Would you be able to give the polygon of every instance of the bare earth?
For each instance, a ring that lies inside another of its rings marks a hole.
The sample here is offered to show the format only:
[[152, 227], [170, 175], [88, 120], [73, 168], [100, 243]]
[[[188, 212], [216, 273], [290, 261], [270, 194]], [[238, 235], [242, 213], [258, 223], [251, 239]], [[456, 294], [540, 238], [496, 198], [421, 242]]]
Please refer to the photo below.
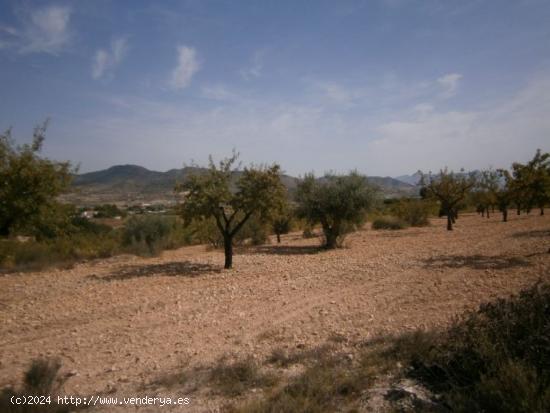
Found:
[[[302, 239], [298, 233], [285, 236], [282, 243], [236, 252], [233, 271], [222, 270], [223, 254], [200, 246], [165, 252], [160, 258], [146, 259], [127, 256], [80, 264], [71, 269], [0, 276], [0, 386], [17, 385], [30, 360], [42, 356], [59, 356], [63, 363], [62, 373], [70, 376], [62, 390], [62, 394], [110, 394], [116, 396], [172, 395], [191, 398], [191, 405], [183, 408], [144, 407], [140, 411], [215, 411], [222, 401], [204, 389], [188, 394], [180, 390], [152, 384], [157, 378], [188, 366], [208, 365], [223, 355], [266, 357], [275, 347], [314, 347], [338, 333], [352, 341], [389, 333], [445, 325], [455, 315], [484, 301], [516, 292], [539, 279], [550, 281], [550, 217], [510, 215], [510, 223], [500, 223], [500, 214], [487, 219], [472, 215], [460, 217], [454, 232], [446, 232], [444, 220], [434, 219], [431, 227], [392, 231], [365, 230], [349, 236], [347, 249], [318, 252], [318, 239]], [[126, 406], [116, 411], [133, 411]], [[112, 407], [95, 411], [115, 411]]]

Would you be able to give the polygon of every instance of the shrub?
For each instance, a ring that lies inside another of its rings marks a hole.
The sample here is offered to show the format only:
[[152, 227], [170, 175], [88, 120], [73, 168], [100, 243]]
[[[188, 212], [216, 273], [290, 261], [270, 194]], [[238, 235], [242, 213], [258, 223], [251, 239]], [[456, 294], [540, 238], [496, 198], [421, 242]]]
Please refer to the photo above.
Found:
[[453, 411], [481, 411], [534, 412], [550, 411], [550, 284], [538, 284], [509, 299], [502, 299], [481, 306], [477, 311], [467, 313], [455, 322], [451, 328], [437, 341], [428, 347], [424, 346], [422, 351], [418, 350], [408, 358], [413, 368], [410, 374], [443, 395], [445, 401]]
[[[73, 405], [58, 405], [56, 395], [63, 381], [57, 376], [62, 363], [57, 359], [34, 359], [25, 374], [23, 384], [20, 389], [16, 389], [6, 388], [0, 392], [0, 411], [7, 413], [67, 413], [75, 410]], [[12, 403], [11, 398], [24, 396], [50, 396], [51, 400], [51, 404], [25, 404], [17, 405]]]
[[262, 222], [259, 217], [253, 215], [244, 225], [241, 230], [236, 234], [235, 239], [235, 243], [239, 245], [248, 242], [252, 245], [259, 245], [266, 244], [269, 240], [269, 228], [267, 224]]
[[126, 215], [126, 212], [119, 209], [116, 205], [112, 204], [103, 204], [105, 205], [100, 205], [95, 207], [94, 210], [96, 212], [95, 217], [98, 218], [113, 218], [118, 216], [123, 217]]
[[40, 241], [20, 242], [16, 240], [0, 240], [0, 268], [11, 270], [37, 270], [54, 265], [66, 265], [80, 259], [105, 258], [121, 251], [118, 235], [114, 230], [108, 233], [99, 235], [84, 232], [62, 237]]
[[[327, 351], [312, 351], [316, 356], [313, 364], [307, 365], [304, 372], [292, 378], [289, 383], [273, 392], [265, 399], [234, 407], [233, 412], [249, 413], [254, 412], [258, 413], [281, 412], [312, 413], [319, 413], [333, 411], [355, 411], [346, 408], [345, 398], [357, 398], [366, 387], [372, 378], [370, 372], [364, 369], [355, 369], [351, 368], [349, 359], [342, 354], [333, 354]], [[290, 360], [288, 364], [292, 364], [295, 360]]]
[[246, 389], [272, 386], [276, 382], [276, 378], [270, 374], [263, 373], [258, 364], [251, 356], [244, 359], [231, 362], [228, 362], [226, 358], [221, 358], [213, 369], [210, 377], [212, 382], [221, 393], [228, 396], [236, 396], [242, 394]]
[[[537, 284], [513, 297], [482, 305], [475, 311], [468, 312], [457, 318], [447, 330], [417, 331], [396, 337], [378, 337], [363, 343], [364, 350], [356, 362], [350, 362], [333, 353], [319, 353], [303, 373], [293, 377], [287, 385], [276, 389], [264, 398], [233, 408], [237, 412], [309, 412], [344, 411], [365, 411], [365, 391], [380, 377], [393, 377], [398, 383], [407, 376], [433, 392], [432, 400], [421, 400], [412, 394], [412, 407], [402, 408], [400, 398], [391, 399], [391, 387], [384, 397], [391, 403], [389, 411], [484, 412], [550, 412], [550, 284]], [[267, 361], [284, 367], [294, 363], [294, 358], [283, 350], [275, 350]]]
[[374, 220], [372, 224], [372, 229], [377, 230], [398, 230], [403, 229], [407, 227], [406, 223], [398, 218], [394, 217], [379, 217]]
[[432, 214], [433, 204], [423, 200], [409, 199], [411, 200], [400, 200], [393, 208], [395, 215], [404, 222], [409, 225], [415, 227], [425, 226], [429, 225], [429, 216]]
[[122, 234], [122, 243], [128, 251], [140, 255], [157, 255], [162, 249], [174, 248], [185, 244], [188, 239], [188, 234], [184, 231], [181, 223], [174, 217], [170, 217], [154, 215], [132, 216], [125, 224]]

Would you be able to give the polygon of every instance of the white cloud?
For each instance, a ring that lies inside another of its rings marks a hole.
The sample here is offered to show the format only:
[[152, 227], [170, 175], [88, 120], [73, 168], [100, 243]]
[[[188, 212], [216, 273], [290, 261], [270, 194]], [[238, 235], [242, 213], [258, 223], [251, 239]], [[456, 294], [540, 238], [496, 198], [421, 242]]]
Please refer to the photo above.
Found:
[[23, 54], [32, 53], [47, 53], [55, 55], [59, 54], [63, 49], [69, 45], [71, 38], [71, 32], [69, 28], [71, 14], [71, 10], [68, 6], [52, 5], [33, 9], [24, 8], [16, 11], [20, 23], [17, 27], [0, 25], [0, 48], [12, 48]]
[[251, 60], [250, 64], [246, 67], [240, 70], [240, 74], [245, 80], [249, 80], [260, 77], [262, 73], [263, 67], [263, 61], [265, 53], [263, 50], [254, 53]]
[[70, 42], [69, 24], [71, 13], [70, 7], [52, 5], [31, 11], [25, 19], [20, 52], [25, 53], [41, 52], [53, 54], [57, 54]]
[[443, 76], [437, 79], [438, 83], [442, 89], [442, 96], [445, 98], [449, 98], [454, 96], [457, 92], [458, 87], [459, 83], [463, 76], [457, 73], [451, 73]]
[[205, 86], [201, 88], [201, 95], [203, 98], [222, 102], [225, 101], [236, 101], [241, 99], [238, 94], [230, 90], [226, 87], [222, 85], [208, 85], [210, 86]]
[[197, 59], [195, 49], [187, 46], [179, 46], [177, 49], [177, 59], [178, 63], [175, 69], [173, 70], [170, 83], [173, 88], [177, 90], [186, 88], [190, 83], [195, 73], [200, 69], [200, 65]]
[[323, 94], [325, 98], [327, 98], [329, 102], [340, 104], [347, 104], [352, 103], [353, 100], [362, 97], [363, 92], [357, 89], [352, 90], [334, 82], [316, 82], [315, 85]]
[[[432, 107], [427, 110], [403, 112], [392, 120], [379, 125], [376, 130], [377, 139], [369, 143], [367, 161], [378, 170], [389, 170], [397, 166], [405, 173], [419, 169], [436, 171], [445, 166], [458, 170], [462, 167], [469, 169], [483, 168], [492, 165], [499, 167], [509, 167], [512, 161], [524, 161], [530, 158], [536, 149], [550, 150], [547, 137], [550, 132], [550, 119], [547, 115], [550, 111], [550, 76], [539, 76], [534, 78], [514, 96], [495, 102], [487, 103], [481, 108], [459, 111], [441, 111]], [[384, 164], [383, 154], [391, 154], [392, 164]]]
[[92, 76], [94, 79], [98, 79], [113, 72], [115, 68], [119, 65], [127, 54], [128, 46], [128, 40], [124, 37], [118, 37], [111, 42], [110, 50], [101, 49], [97, 50], [93, 58], [92, 71]]
[[[121, 162], [142, 164], [148, 167], [164, 170], [179, 166], [188, 159], [206, 160], [209, 153], [218, 158], [228, 154], [234, 146], [242, 153], [244, 162], [279, 162], [285, 170], [295, 175], [314, 169], [318, 173], [333, 170], [344, 172], [354, 168], [371, 175], [397, 175], [414, 172], [419, 169], [436, 171], [442, 167], [474, 169], [490, 166], [507, 167], [514, 161], [527, 161], [538, 147], [545, 151], [550, 151], [547, 137], [550, 132], [550, 76], [542, 75], [534, 78], [514, 95], [463, 110], [444, 110], [435, 106], [436, 98], [411, 101], [407, 94], [401, 98], [407, 105], [394, 105], [394, 97], [383, 112], [374, 112], [384, 92], [357, 102], [353, 107], [336, 110], [329, 99], [322, 101], [315, 95], [302, 94], [299, 103], [286, 99], [280, 101], [264, 95], [248, 95], [246, 100], [235, 100], [228, 104], [217, 101], [231, 99], [232, 90], [221, 87], [204, 88], [203, 93], [215, 100], [199, 108], [194, 102], [168, 103], [129, 97], [112, 99], [111, 103], [117, 105], [117, 111], [111, 111], [107, 104], [104, 115], [75, 126], [89, 135], [83, 155], [71, 157], [85, 164], [85, 159], [102, 159], [102, 166]], [[119, 148], [100, 156], [99, 152], [103, 142]], [[136, 149], [130, 154], [122, 149], [131, 144]]]

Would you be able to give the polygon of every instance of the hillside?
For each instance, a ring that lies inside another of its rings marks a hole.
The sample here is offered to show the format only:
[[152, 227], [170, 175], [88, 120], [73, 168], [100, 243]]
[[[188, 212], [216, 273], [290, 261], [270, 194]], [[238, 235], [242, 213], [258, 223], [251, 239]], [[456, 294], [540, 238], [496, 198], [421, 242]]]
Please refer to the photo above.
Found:
[[[81, 174], [74, 177], [72, 192], [62, 197], [66, 201], [78, 204], [91, 204], [108, 202], [115, 203], [162, 202], [170, 202], [176, 200], [173, 190], [176, 183], [183, 181], [188, 174], [201, 171], [201, 168], [187, 167], [180, 169], [172, 169], [165, 172], [153, 171], [137, 165], [117, 165], [104, 170]], [[379, 187], [385, 197], [390, 197], [415, 194], [416, 190], [414, 186], [389, 177], [374, 177], [369, 177], [370, 182]], [[300, 178], [284, 175], [281, 179], [290, 192], [294, 191]]]

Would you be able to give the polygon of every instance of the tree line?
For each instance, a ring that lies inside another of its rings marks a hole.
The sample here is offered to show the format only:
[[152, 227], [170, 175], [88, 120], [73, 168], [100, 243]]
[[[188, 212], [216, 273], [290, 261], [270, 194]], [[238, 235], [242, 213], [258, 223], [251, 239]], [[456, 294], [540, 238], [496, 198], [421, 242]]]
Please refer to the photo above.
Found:
[[[339, 247], [347, 234], [361, 227], [366, 222], [366, 213], [376, 205], [380, 195], [377, 188], [369, 184], [367, 177], [354, 171], [345, 175], [325, 174], [322, 178], [307, 173], [298, 183], [295, 193], [291, 197], [281, 180], [280, 165], [253, 165], [239, 169], [237, 152], [233, 152], [231, 156], [216, 163], [211, 157], [207, 169], [189, 176], [174, 189], [184, 197], [177, 210], [183, 222], [183, 228], [201, 228], [212, 224], [220, 237], [225, 253], [225, 269], [233, 266], [233, 247], [236, 239], [246, 226], [253, 222], [269, 224], [280, 243], [280, 235], [289, 231], [291, 220], [295, 218], [302, 220], [310, 228], [320, 226], [323, 236], [323, 246], [329, 249]], [[16, 146], [11, 138], [11, 129], [0, 135], [0, 236], [8, 238], [21, 234], [42, 238], [52, 238], [62, 235], [71, 225], [85, 225], [74, 218], [74, 208], [58, 202], [58, 196], [69, 189], [71, 178], [76, 171], [69, 162], [56, 162], [41, 156], [47, 122], [35, 128], [31, 144]], [[515, 207], [518, 214], [539, 207], [541, 215], [550, 200], [550, 154], [538, 150], [532, 160], [525, 164], [514, 163], [510, 170], [500, 169], [467, 174], [462, 171], [458, 173], [444, 169], [437, 174], [423, 174], [420, 184], [420, 198], [437, 201], [441, 216], [447, 216], [447, 229], [451, 231], [461, 209], [468, 203], [476, 206], [477, 211], [487, 216], [497, 207], [506, 222], [510, 207]], [[143, 226], [133, 219], [128, 238], [144, 241], [152, 252], [155, 237], [171, 231], [163, 222]]]
[[431, 174], [422, 174], [420, 194], [422, 198], [434, 198], [440, 203], [441, 210], [440, 215], [447, 216], [447, 229], [452, 230], [458, 216], [459, 210], [469, 204], [474, 205], [478, 213], [489, 218], [496, 207], [502, 214], [502, 221], [507, 222], [509, 209], [515, 207], [518, 216], [523, 212], [529, 213], [535, 208], [539, 209], [540, 215], [544, 215], [544, 207], [550, 203], [550, 153], [543, 153], [539, 148], [531, 160], [525, 164], [514, 162], [510, 169], [490, 169], [466, 174], [463, 170], [458, 174], [445, 168], [435, 175]]

